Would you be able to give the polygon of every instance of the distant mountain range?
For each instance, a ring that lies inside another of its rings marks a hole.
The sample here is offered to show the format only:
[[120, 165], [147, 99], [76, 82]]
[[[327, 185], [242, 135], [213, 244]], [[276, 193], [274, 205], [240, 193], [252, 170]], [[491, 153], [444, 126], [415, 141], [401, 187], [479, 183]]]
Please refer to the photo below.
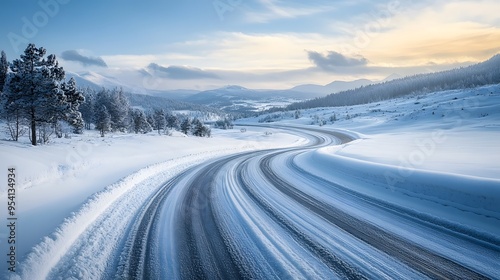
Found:
[[326, 95], [339, 92], [364, 86], [368, 85], [373, 83], [373, 81], [366, 79], [361, 79], [349, 82], [345, 81], [335, 81], [324, 86], [320, 85], [311, 84], [301, 85], [292, 88], [292, 90], [302, 92], [316, 93], [319, 94]]
[[[203, 91], [182, 89], [174, 90], [151, 90], [129, 85], [113, 77], [106, 76], [93, 72], [87, 72], [79, 73], [67, 72], [67, 77], [74, 77], [77, 83], [81, 87], [88, 87], [96, 89], [107, 88], [114, 88], [118, 87], [123, 89], [128, 92], [145, 94], [149, 95], [165, 97], [165, 95], [173, 99], [182, 99], [203, 100], [202, 95], [211, 95], [220, 96], [224, 94], [235, 95], [248, 94], [253, 99], [262, 97], [266, 93], [275, 93], [280, 97], [287, 97], [301, 99], [308, 99], [322, 96], [338, 92], [356, 88], [379, 82], [366, 79], [362, 79], [351, 81], [335, 81], [326, 85], [309, 84], [301, 85], [285, 90], [269, 90], [250, 89], [236, 85], [231, 85], [216, 89]], [[400, 78], [398, 74], [393, 74], [380, 82]], [[198, 95], [198, 97], [193, 96]]]
[[[170, 99], [195, 104], [208, 106], [230, 112], [248, 113], [263, 110], [275, 106], [285, 106], [292, 103], [325, 96], [329, 94], [353, 89], [372, 84], [377, 82], [365, 79], [361, 79], [353, 81], [335, 81], [326, 85], [318, 85], [312, 84], [300, 85], [290, 89], [284, 90], [262, 90], [250, 89], [236, 85], [231, 85], [216, 89], [203, 91], [189, 90], [149, 90], [128, 85], [117, 79], [92, 72], [86, 72], [82, 73], [67, 73], [67, 77], [74, 77], [79, 87], [88, 87], [98, 90], [102, 88], [121, 88], [126, 92]], [[395, 73], [384, 80], [395, 79], [400, 78]]]
[[117, 88], [121, 88], [127, 92], [137, 93], [138, 89], [134, 87], [128, 85], [116, 79], [116, 78], [104, 76], [100, 74], [93, 72], [86, 72], [80, 73], [66, 72], [66, 76], [68, 79], [72, 77], [74, 78], [79, 88], [80, 87], [88, 87], [97, 90], [104, 88], [110, 89]]
[[366, 86], [377, 83], [385, 82], [401, 78], [403, 78], [399, 75], [394, 73], [389, 76], [381, 81], [374, 81], [366, 79], [360, 79], [352, 81], [335, 81], [330, 83], [326, 85], [320, 85], [312, 84], [300, 85], [293, 88], [291, 90], [300, 92], [304, 92], [320, 94], [325, 95], [331, 94]]

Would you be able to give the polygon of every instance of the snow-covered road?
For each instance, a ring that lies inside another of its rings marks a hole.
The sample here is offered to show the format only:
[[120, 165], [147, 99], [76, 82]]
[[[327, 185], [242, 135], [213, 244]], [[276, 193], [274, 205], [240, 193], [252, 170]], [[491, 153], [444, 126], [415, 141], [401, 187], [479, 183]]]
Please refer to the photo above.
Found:
[[[38, 256], [42, 256], [44, 248], [37, 247], [42, 251], [28, 259], [21, 270], [20, 278], [29, 279], [39, 276], [56, 279], [112, 279], [191, 279], [198, 278], [221, 279], [312, 279], [378, 279], [383, 278], [486, 279], [499, 277], [500, 241], [497, 235], [474, 230], [466, 225], [440, 218], [436, 213], [449, 205], [436, 206], [428, 212], [409, 206], [423, 198], [400, 193], [389, 188], [381, 188], [390, 199], [372, 195], [362, 188], [379, 187], [375, 173], [364, 172], [345, 174], [342, 166], [323, 166], [314, 155], [324, 147], [352, 142], [354, 136], [346, 132], [315, 129], [280, 127], [309, 140], [309, 144], [301, 147], [245, 152], [208, 161], [189, 168], [156, 188], [162, 178], [151, 180], [157, 173], [152, 172], [150, 177], [138, 178], [133, 190], [121, 196], [97, 216], [74, 221], [88, 221], [86, 228], [75, 240], [67, 240], [67, 246], [60, 246], [59, 257], [37, 266]], [[499, 223], [498, 217], [487, 217], [479, 209], [474, 215], [493, 223]], [[331, 170], [328, 175], [311, 169]], [[411, 177], [403, 183], [409, 186], [413, 184]]]

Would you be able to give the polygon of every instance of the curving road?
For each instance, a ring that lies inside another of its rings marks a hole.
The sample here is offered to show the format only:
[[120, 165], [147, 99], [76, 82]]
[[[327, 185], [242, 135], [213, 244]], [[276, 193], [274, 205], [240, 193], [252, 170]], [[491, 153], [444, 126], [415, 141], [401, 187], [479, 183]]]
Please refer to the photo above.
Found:
[[[344, 133], [315, 129], [282, 128], [291, 133], [299, 134], [309, 139], [309, 145], [304, 147], [244, 153], [227, 157], [192, 168], [170, 180], [143, 207], [126, 235], [115, 277], [125, 279], [301, 279], [371, 279], [375, 278], [440, 279], [484, 279], [495, 278], [497, 262], [500, 257], [499, 243], [477, 236], [467, 235], [454, 228], [436, 224], [408, 210], [402, 205], [393, 205], [353, 191], [347, 186], [328, 181], [307, 172], [295, 163], [296, 156], [327, 145], [348, 143], [354, 138]], [[472, 261], [479, 254], [483, 259]]]

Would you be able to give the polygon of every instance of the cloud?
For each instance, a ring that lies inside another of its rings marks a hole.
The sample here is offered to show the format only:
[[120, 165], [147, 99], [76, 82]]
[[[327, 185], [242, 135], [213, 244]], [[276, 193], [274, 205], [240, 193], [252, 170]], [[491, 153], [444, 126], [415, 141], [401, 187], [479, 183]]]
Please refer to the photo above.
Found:
[[61, 55], [62, 59], [66, 60], [67, 61], [73, 61], [78, 62], [85, 66], [96, 66], [103, 67], [107, 68], [108, 67], [105, 61], [100, 57], [94, 57], [82, 55], [79, 51], [75, 50], [66, 50], [68, 51], [64, 51]]
[[[452, 1], [429, 1], [414, 1], [408, 6], [402, 5], [400, 11], [387, 21], [379, 21], [384, 28], [381, 33], [372, 33], [362, 32], [354, 35], [359, 38], [354, 38], [350, 44], [355, 49], [351, 52], [362, 52], [365, 56], [370, 58], [370, 65], [401, 67], [412, 67], [425, 65], [430, 61], [442, 65], [470, 62], [478, 62], [489, 58], [500, 50], [500, 20], [497, 12], [500, 8], [500, 2], [496, 0], [488, 0], [476, 1], [472, 0]], [[365, 26], [378, 26], [376, 21]], [[356, 47], [356, 42], [364, 42]]]
[[247, 7], [244, 18], [250, 23], [268, 23], [272, 21], [283, 19], [294, 19], [311, 16], [322, 13], [326, 13], [335, 9], [335, 5], [330, 4], [326, 5], [320, 5], [318, 4], [313, 8], [306, 4], [298, 3], [286, 3], [286, 7], [281, 1], [273, 0], [257, 0], [258, 8], [252, 10]]
[[203, 79], [216, 79], [220, 78], [215, 74], [198, 68], [193, 67], [181, 66], [174, 66], [164, 67], [159, 65], [155, 63], [151, 63], [148, 67], [148, 69], [156, 72], [162, 74], [171, 79], [180, 80]]
[[331, 71], [340, 68], [352, 67], [367, 66], [368, 60], [362, 56], [350, 57], [346, 56], [334, 51], [329, 51], [327, 55], [322, 54], [314, 51], [308, 51], [309, 60], [313, 62], [316, 66], [322, 69]]

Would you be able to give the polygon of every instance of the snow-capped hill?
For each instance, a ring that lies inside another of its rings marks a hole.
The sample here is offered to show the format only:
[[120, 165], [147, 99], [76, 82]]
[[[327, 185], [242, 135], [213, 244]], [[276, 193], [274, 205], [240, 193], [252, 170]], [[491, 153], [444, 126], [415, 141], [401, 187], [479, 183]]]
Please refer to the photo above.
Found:
[[320, 85], [310, 84], [300, 85], [293, 88], [290, 90], [302, 92], [315, 93], [325, 95], [338, 92], [356, 88], [368, 85], [373, 83], [373, 81], [366, 79], [358, 79], [360, 80], [348, 81], [335, 81], [330, 83], [326, 85]]
[[381, 82], [385, 82], [394, 80], [399, 79], [404, 77], [396, 73], [394, 73], [390, 75], [381, 81]]
[[88, 71], [86, 72], [77, 73], [71, 72], [66, 72], [67, 79], [73, 77], [76, 81], [78, 87], [89, 87], [96, 90], [99, 90], [103, 88], [111, 89], [116, 88], [122, 88], [124, 91], [134, 93], [143, 93], [145, 89], [141, 89], [133, 86], [128, 85], [120, 80], [116, 78], [102, 75], [95, 72]]
[[103, 87], [83, 77], [76, 73], [70, 72], [66, 72], [66, 79], [69, 80], [70, 78], [74, 78], [78, 87], [83, 88], [89, 88], [96, 89], [96, 90], [101, 88]]
[[241, 86], [235, 85], [230, 85], [226, 86], [220, 89], [231, 91], [243, 91], [250, 90], [246, 88]]
[[79, 74], [82, 78], [99, 85], [106, 87], [112, 87], [110, 88], [117, 87], [128, 88], [130, 87], [124, 84], [124, 83], [113, 77], [109, 77], [93, 72], [84, 72]]
[[199, 93], [189, 96], [182, 100], [187, 102], [205, 105], [227, 111], [240, 113], [245, 112], [254, 112], [276, 106], [285, 106], [294, 102], [322, 96], [322, 94], [318, 94], [307, 92], [292, 90], [260, 90], [250, 89], [236, 85], [231, 85], [222, 88], [211, 90], [203, 91]]

